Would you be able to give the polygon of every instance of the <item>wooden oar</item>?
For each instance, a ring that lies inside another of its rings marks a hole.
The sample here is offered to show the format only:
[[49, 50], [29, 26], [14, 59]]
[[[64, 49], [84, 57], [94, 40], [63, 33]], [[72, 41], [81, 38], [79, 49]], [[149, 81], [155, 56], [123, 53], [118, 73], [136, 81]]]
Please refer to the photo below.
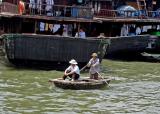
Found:
[[95, 70], [98, 75], [105, 81], [108, 86], [109, 86], [109, 84], [100, 73]]
[[80, 69], [80, 72], [84, 70], [87, 66], [86, 64], [84, 67]]

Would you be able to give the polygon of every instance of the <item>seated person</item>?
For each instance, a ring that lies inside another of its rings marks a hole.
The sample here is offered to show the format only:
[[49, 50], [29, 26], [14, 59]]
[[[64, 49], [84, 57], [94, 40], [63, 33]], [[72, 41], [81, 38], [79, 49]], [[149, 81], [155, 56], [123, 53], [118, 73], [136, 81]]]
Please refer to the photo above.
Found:
[[86, 34], [83, 29], [80, 29], [79, 32], [76, 33], [75, 37], [84, 38], [86, 38]]
[[71, 79], [71, 81], [78, 80], [80, 76], [80, 71], [78, 66], [77, 65], [78, 63], [73, 59], [68, 63], [72, 64], [65, 70], [63, 78], [64, 81], [67, 77], [68, 75]]

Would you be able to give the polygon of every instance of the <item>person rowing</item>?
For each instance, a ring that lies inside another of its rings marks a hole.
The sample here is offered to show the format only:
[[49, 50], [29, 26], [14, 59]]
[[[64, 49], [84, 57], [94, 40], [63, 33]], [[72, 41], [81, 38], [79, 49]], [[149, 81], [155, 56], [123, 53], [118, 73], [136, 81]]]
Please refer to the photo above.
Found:
[[95, 79], [98, 80], [99, 79], [98, 76], [100, 74], [98, 74], [100, 71], [100, 64], [99, 59], [97, 53], [92, 53], [91, 57], [92, 55], [92, 57], [89, 61], [87, 65], [87, 67], [91, 67], [90, 68], [89, 72], [90, 76], [91, 79]]
[[71, 79], [71, 81], [73, 81], [78, 80], [80, 76], [80, 72], [79, 68], [77, 64], [79, 63], [75, 62], [77, 61], [73, 59], [69, 61], [70, 65], [65, 71], [64, 74], [63, 79], [64, 81], [67, 77], [68, 75]]

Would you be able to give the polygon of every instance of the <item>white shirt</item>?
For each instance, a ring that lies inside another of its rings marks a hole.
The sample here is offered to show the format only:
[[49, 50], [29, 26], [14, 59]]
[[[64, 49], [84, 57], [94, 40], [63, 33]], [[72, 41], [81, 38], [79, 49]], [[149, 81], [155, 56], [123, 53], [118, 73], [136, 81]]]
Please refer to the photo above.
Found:
[[149, 28], [150, 29], [153, 28], [151, 27], [153, 26], [143, 26], [142, 31], [143, 32], [147, 32]]
[[54, 24], [53, 29], [53, 33], [57, 31], [60, 27], [60, 24]]
[[127, 25], [123, 25], [123, 27], [121, 29], [121, 34], [119, 35], [123, 36], [127, 36], [128, 34], [128, 26]]
[[76, 33], [75, 37], [84, 38], [86, 38], [86, 36], [85, 32], [80, 32], [78, 33], [80, 34]]
[[40, 31], [44, 31], [45, 29], [45, 23], [41, 22], [40, 23]]
[[136, 35], [142, 34], [141, 33], [141, 29], [142, 28], [138, 27], [136, 29]]
[[54, 5], [54, 0], [46, 0], [46, 11], [47, 11], [51, 10], [53, 5]]
[[35, 10], [35, 0], [30, 0], [29, 8], [30, 6], [30, 8], [34, 8]]
[[42, 10], [42, 1], [41, 0], [37, 0], [37, 9]]
[[74, 67], [71, 65], [65, 70], [68, 70], [72, 72], [76, 72], [75, 73], [80, 75], [80, 71], [78, 66], [76, 64]]
[[157, 25], [157, 30], [160, 30], [160, 25]]
[[64, 29], [63, 34], [62, 36], [67, 37], [68, 37], [68, 25], [64, 25], [63, 24], [64, 28], [63, 31]]

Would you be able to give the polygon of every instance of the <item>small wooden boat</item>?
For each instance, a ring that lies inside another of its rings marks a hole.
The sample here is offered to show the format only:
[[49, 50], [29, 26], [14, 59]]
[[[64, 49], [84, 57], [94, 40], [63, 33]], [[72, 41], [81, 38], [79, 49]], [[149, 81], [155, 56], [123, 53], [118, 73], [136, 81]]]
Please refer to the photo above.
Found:
[[148, 59], [153, 60], [158, 60], [159, 62], [160, 58], [160, 54], [152, 54], [144, 52], [140, 54]]
[[55, 86], [63, 89], [69, 89], [78, 90], [93, 89], [97, 89], [102, 88], [106, 86], [110, 83], [111, 79], [102, 79], [96, 80], [87, 78], [78, 80], [76, 81], [63, 80], [62, 78], [57, 78], [59, 79], [50, 79], [49, 81], [50, 83], [54, 83]]

